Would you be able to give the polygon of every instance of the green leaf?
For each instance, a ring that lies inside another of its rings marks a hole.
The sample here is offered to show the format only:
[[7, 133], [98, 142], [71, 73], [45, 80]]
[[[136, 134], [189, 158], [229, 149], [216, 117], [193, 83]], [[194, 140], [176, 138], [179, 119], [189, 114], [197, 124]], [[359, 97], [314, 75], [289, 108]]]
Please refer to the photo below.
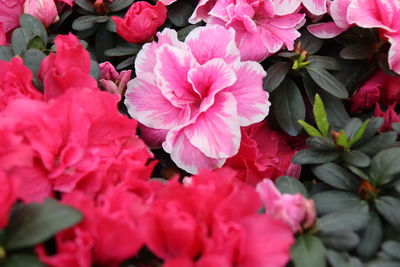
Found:
[[344, 128], [344, 132], [345, 131], [347, 136], [349, 140], [354, 137], [354, 136], [358, 130], [359, 130], [362, 125], [362, 121], [358, 118], [351, 118], [346, 124]]
[[324, 105], [321, 98], [318, 94], [316, 94], [313, 108], [313, 112], [317, 126], [320, 131], [323, 135], [325, 137], [327, 137], [329, 132], [329, 123], [327, 119], [327, 116]]
[[95, 15], [87, 15], [79, 17], [78, 18], [74, 20], [72, 24], [72, 28], [75, 30], [80, 31], [91, 29], [96, 25], [96, 21], [94, 20], [98, 17]]
[[115, 47], [115, 45], [114, 34], [109, 31], [105, 28], [105, 24], [102, 24], [98, 29], [95, 36], [95, 47], [94, 45], [96, 59], [101, 62], [106, 60], [108, 59], [106, 55], [105, 56], [105, 51]]
[[364, 144], [369, 141], [370, 141], [370, 139], [376, 135], [376, 133], [378, 130], [382, 125], [384, 121], [383, 118], [377, 117], [375, 117], [368, 120], [369, 122], [367, 125], [365, 130], [361, 138], [357, 141], [355, 141], [352, 147], [358, 147]]
[[306, 139], [306, 144], [311, 148], [319, 150], [333, 151], [337, 151], [337, 148], [335, 144], [329, 139], [320, 137], [321, 136], [314, 136]]
[[15, 54], [18, 55], [22, 54], [26, 49], [30, 39], [30, 37], [22, 28], [18, 28], [12, 32], [12, 46]]
[[315, 167], [312, 170], [315, 175], [321, 180], [326, 183], [336, 188], [356, 192], [359, 184], [356, 177], [352, 174], [343, 168], [333, 163], [325, 163], [325, 164]]
[[350, 148], [349, 147], [349, 143], [347, 135], [345, 131], [341, 131], [340, 134], [336, 140], [336, 144], [341, 146], [346, 149]]
[[24, 64], [31, 70], [33, 74], [37, 75], [38, 71], [39, 71], [42, 60], [47, 56], [42, 52], [38, 50], [34, 49], [30, 49], [26, 51], [23, 58]]
[[328, 250], [327, 255], [328, 260], [332, 267], [364, 267], [363, 263], [357, 258], [354, 257], [350, 257], [347, 253], [339, 253], [333, 250]]
[[321, 233], [320, 236], [325, 246], [329, 248], [334, 249], [338, 251], [346, 251], [350, 250], [354, 248], [359, 244], [360, 240], [358, 236], [358, 235], [351, 231], [339, 231], [337, 232]]
[[361, 170], [358, 168], [351, 165], [350, 165], [346, 167], [348, 168], [348, 169], [356, 175], [361, 178], [368, 181], [371, 181], [371, 178]]
[[12, 213], [8, 226], [5, 231], [6, 232], [5, 247], [8, 250], [15, 250], [29, 247], [45, 241], [56, 233], [62, 230], [72, 226], [79, 222], [82, 218], [81, 213], [72, 207], [63, 205], [53, 199], [47, 199], [42, 203], [35, 203], [24, 205], [19, 209]]
[[194, 24], [196, 25], [189, 25], [181, 29], [177, 32], [178, 36], [178, 39], [183, 42], [191, 31], [200, 26], [199, 24]]
[[349, 231], [356, 231], [361, 229], [365, 227], [367, 223], [369, 218], [368, 213], [369, 210], [367, 202], [361, 202], [360, 204], [350, 207], [346, 209], [342, 209], [332, 213], [325, 215], [317, 220], [317, 228], [324, 232]]
[[349, 116], [344, 106], [343, 101], [323, 91], [319, 92], [319, 93], [323, 101], [326, 111], [329, 123], [330, 123], [332, 129], [342, 129], [349, 118]]
[[377, 199], [375, 199], [375, 205], [380, 214], [392, 225], [398, 230], [400, 230], [400, 214], [399, 210], [400, 204], [400, 200], [397, 199], [393, 197], [388, 196], [384, 196]]
[[178, 1], [168, 6], [168, 18], [172, 23], [173, 24], [178, 27], [183, 27], [189, 24], [188, 20], [193, 13], [194, 9], [194, 7], [190, 4], [183, 1]]
[[96, 11], [93, 5], [94, 4], [87, 0], [74, 0], [74, 1], [78, 6], [87, 11], [94, 14], [96, 13]]
[[6, 261], [2, 263], [1, 264], [2, 267], [45, 267], [46, 265], [39, 261], [39, 260], [35, 254], [33, 254], [22, 252], [18, 252], [20, 253], [12, 253], [11, 255], [7, 256]]
[[301, 31], [300, 29], [301, 35], [296, 41], [296, 46], [298, 42], [301, 42], [301, 46], [303, 50], [307, 51], [310, 55], [314, 54], [320, 50], [323, 44], [323, 40], [319, 39], [307, 31], [309, 30], [303, 28]]
[[369, 157], [363, 153], [359, 151], [355, 150], [351, 150], [353, 151], [345, 152], [343, 155], [343, 159], [344, 159], [346, 163], [359, 167], [367, 167], [370, 165], [371, 161]]
[[292, 194], [301, 193], [304, 197], [308, 197], [308, 193], [306, 189], [302, 183], [297, 179], [293, 177], [287, 176], [281, 176], [275, 181], [275, 185], [282, 194]]
[[348, 97], [348, 93], [344, 85], [342, 84], [326, 70], [321, 68], [313, 68], [309, 66], [306, 69], [309, 74], [314, 81], [323, 89], [334, 96], [343, 99]]
[[313, 55], [309, 57], [308, 62], [310, 62], [310, 67], [315, 68], [321, 68], [329, 70], [339, 70], [343, 67], [342, 66], [338, 61], [337, 59], [330, 57]]
[[373, 44], [369, 42], [361, 42], [363, 43], [358, 43], [352, 44], [346, 47], [345, 47], [340, 51], [339, 56], [344, 59], [355, 60], [366, 59], [373, 55], [374, 51]]
[[399, 255], [400, 249], [400, 242], [392, 241], [394, 240], [388, 240], [390, 241], [386, 241], [382, 246], [382, 250], [387, 254], [393, 259], [400, 260], [400, 253]]
[[400, 147], [394, 147], [396, 148], [391, 148], [381, 151], [377, 155], [373, 157], [370, 170], [370, 174], [372, 181], [375, 185], [383, 185], [388, 183], [392, 181], [396, 175], [400, 173]]
[[46, 45], [48, 41], [48, 37], [46, 29], [40, 20], [39, 20], [35, 17], [31, 15], [25, 14], [24, 14], [20, 16], [20, 24], [21, 26], [30, 38], [34, 36], [39, 36], [45, 45]]
[[359, 128], [355, 133], [353, 137], [351, 137], [350, 142], [350, 146], [352, 145], [361, 139], [365, 132], [370, 121], [371, 120], [366, 120]]
[[344, 191], [336, 190], [329, 190], [313, 195], [312, 198], [315, 202], [315, 206], [317, 211], [319, 215], [323, 215], [342, 210], [355, 205], [359, 204], [361, 201], [359, 197], [356, 194]]
[[13, 52], [11, 48], [6, 46], [0, 46], [0, 60], [9, 61], [10, 61], [11, 58], [15, 56], [14, 55]]
[[368, 260], [374, 257], [379, 248], [382, 241], [383, 234], [381, 221], [379, 217], [375, 211], [371, 211], [369, 215], [369, 219], [366, 226], [360, 234], [361, 239], [359, 244], [357, 248], [357, 254], [364, 260]]
[[356, 149], [370, 156], [375, 155], [377, 152], [390, 147], [396, 142], [397, 134], [397, 133], [392, 131], [390, 132], [386, 132], [382, 134], [376, 136], [372, 139]]
[[134, 0], [115, 0], [117, 1], [113, 1], [109, 6], [110, 11], [113, 12], [119, 11], [131, 6], [133, 4]]
[[291, 64], [288, 62], [279, 62], [272, 65], [272, 66], [267, 69], [267, 74], [265, 78], [264, 77], [263, 86], [264, 90], [271, 93], [272, 92], [281, 84], [291, 67]]
[[29, 42], [27, 47], [30, 48], [40, 50], [42, 51], [45, 50], [45, 45], [39, 36], [36, 36], [32, 38]]
[[117, 70], [121, 70], [128, 67], [131, 67], [134, 63], [136, 56], [132, 56], [134, 57], [130, 57], [126, 59], [119, 63], [116, 67]]
[[100, 68], [98, 62], [94, 60], [91, 60], [90, 73], [90, 74], [94, 79], [99, 80], [100, 76]]
[[392, 129], [398, 133], [400, 133], [400, 123], [392, 123], [391, 128], [392, 126]]
[[291, 251], [291, 257], [295, 267], [309, 267], [313, 266], [324, 267], [326, 266], [326, 250], [323, 244], [319, 238], [315, 236], [307, 234], [303, 234], [296, 237], [296, 243], [292, 246]]
[[382, 71], [389, 75], [394, 76], [399, 76], [399, 74], [390, 69], [388, 62], [388, 54], [386, 53], [377, 53], [376, 55], [378, 63], [379, 66]]
[[307, 150], [302, 150], [298, 151], [292, 159], [292, 162], [296, 164], [320, 164], [328, 162], [335, 160], [340, 157], [340, 153], [339, 152], [331, 151], [325, 151], [313, 149], [305, 149]]
[[272, 96], [274, 105], [272, 105], [272, 109], [277, 120], [279, 124], [284, 131], [290, 135], [294, 136], [298, 134], [302, 127], [296, 122], [299, 120], [304, 120], [305, 116], [305, 106], [300, 92], [297, 86], [292, 80], [288, 79], [284, 79], [284, 80], [277, 89]]
[[318, 130], [311, 125], [306, 122], [302, 120], [298, 120], [298, 122], [310, 136], [315, 136], [313, 137], [317, 136], [321, 137], [322, 135]]
[[105, 51], [105, 55], [112, 57], [117, 56], [125, 56], [134, 55], [138, 53], [141, 49], [142, 47], [141, 45], [133, 44], [123, 44], [123, 45], [110, 49], [109, 49]]

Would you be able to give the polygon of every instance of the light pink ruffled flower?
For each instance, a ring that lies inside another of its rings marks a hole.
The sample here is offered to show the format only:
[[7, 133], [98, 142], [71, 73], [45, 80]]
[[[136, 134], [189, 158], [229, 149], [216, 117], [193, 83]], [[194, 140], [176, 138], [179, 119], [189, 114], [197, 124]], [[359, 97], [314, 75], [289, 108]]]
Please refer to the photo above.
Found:
[[294, 194], [281, 194], [270, 179], [265, 179], [257, 185], [256, 190], [259, 194], [265, 206], [267, 214], [271, 214], [272, 216], [285, 222], [290, 226], [294, 233], [300, 232], [304, 229], [311, 227], [314, 223], [316, 218], [316, 212], [313, 200], [304, 198], [300, 193]]
[[225, 26], [227, 28], [233, 28], [236, 33], [235, 40], [243, 60], [252, 60], [261, 61], [271, 54], [276, 52], [284, 47], [290, 50], [294, 48], [294, 41], [301, 35], [296, 29], [303, 25], [304, 21], [304, 14], [295, 13], [279, 16], [275, 13], [274, 3], [270, 0], [201, 0], [195, 10], [189, 21], [191, 23], [196, 23], [203, 20], [209, 24], [217, 24]]
[[[198, 169], [220, 167], [226, 159], [237, 153], [241, 139], [240, 126], [245, 126], [263, 120], [268, 113], [270, 104], [268, 100], [268, 94], [262, 88], [262, 82], [265, 72], [260, 64], [256, 62], [241, 62], [239, 52], [234, 41], [235, 32], [216, 25], [208, 27], [198, 27], [189, 34], [184, 42], [178, 41], [177, 34], [174, 30], [166, 29], [158, 35], [158, 42], [153, 42], [144, 46], [137, 56], [135, 64], [137, 77], [128, 83], [125, 103], [131, 116], [146, 126], [155, 130], [145, 132], [151, 134], [161, 130], [156, 139], [164, 136], [163, 149], [167, 151], [178, 166], [191, 173], [197, 173]], [[148, 136], [146, 139], [155, 139]]]
[[275, 13], [278, 15], [285, 15], [294, 13], [302, 4], [311, 14], [316, 15], [322, 15], [326, 13], [327, 11], [327, 0], [274, 0]]
[[57, 9], [54, 0], [26, 0], [24, 4], [24, 12], [25, 14], [29, 14], [36, 17], [38, 19], [43, 23], [45, 27], [48, 27], [59, 20]]

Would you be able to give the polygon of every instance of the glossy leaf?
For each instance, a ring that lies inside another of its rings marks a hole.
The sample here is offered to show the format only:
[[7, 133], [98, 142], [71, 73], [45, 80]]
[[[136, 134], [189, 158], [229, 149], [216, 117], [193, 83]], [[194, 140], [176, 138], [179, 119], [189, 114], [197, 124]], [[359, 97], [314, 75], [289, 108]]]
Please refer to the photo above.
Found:
[[326, 70], [321, 68], [317, 68], [307, 67], [306, 69], [313, 80], [323, 89], [334, 96], [335, 96], [342, 99], [348, 97], [348, 93], [344, 85], [342, 84]]

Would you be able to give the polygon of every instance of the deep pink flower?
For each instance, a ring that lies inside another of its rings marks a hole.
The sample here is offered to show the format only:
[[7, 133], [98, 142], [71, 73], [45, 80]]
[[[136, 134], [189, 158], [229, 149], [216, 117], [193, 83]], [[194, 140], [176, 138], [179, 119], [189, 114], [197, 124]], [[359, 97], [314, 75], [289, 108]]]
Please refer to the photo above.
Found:
[[112, 18], [116, 24], [117, 33], [128, 42], [133, 43], [143, 43], [147, 42], [150, 38], [154, 36], [157, 30], [165, 21], [167, 17], [167, 9], [163, 3], [158, 0], [155, 6], [154, 6], [144, 1], [140, 1], [132, 4], [128, 11], [125, 15], [124, 19], [114, 16]]
[[0, 229], [3, 229], [8, 223], [9, 214], [13, 205], [16, 200], [16, 196], [13, 182], [11, 178], [12, 177], [7, 177], [6, 173], [0, 170], [0, 208], [1, 206], [0, 213]]
[[265, 214], [256, 214], [261, 203], [254, 189], [242, 183], [234, 182], [235, 172], [225, 168], [214, 171], [202, 171], [198, 175], [186, 179], [184, 186], [176, 181], [170, 181], [165, 184], [153, 183], [156, 194], [154, 201], [142, 219], [141, 228], [147, 247], [157, 256], [164, 260], [166, 266], [280, 266], [285, 266], [289, 259], [289, 251], [293, 238], [289, 227]]
[[395, 109], [396, 104], [388, 106], [385, 112], [382, 111], [378, 103], [377, 105], [376, 103], [374, 113], [374, 117], [382, 117], [384, 120], [384, 122], [380, 129], [381, 132], [384, 132], [393, 130], [391, 125], [393, 124], [391, 123], [396, 123], [400, 122], [400, 118]]
[[8, 42], [7, 41], [6, 34], [4, 30], [4, 27], [2, 22], [0, 22], [0, 46], [7, 45]]
[[271, 130], [265, 122], [261, 122], [242, 128], [242, 138], [239, 152], [233, 157], [228, 159], [224, 165], [238, 171], [238, 179], [250, 185], [254, 186], [265, 178], [274, 179], [284, 175], [288, 175], [296, 177], [300, 175], [301, 166], [291, 163], [292, 158], [296, 152], [296, 150], [291, 148], [287, 141], [287, 138], [282, 133]]
[[76, 36], [71, 33], [67, 35], [58, 35], [55, 39], [57, 53], [51, 53], [41, 63], [39, 74], [39, 78], [43, 81], [45, 98], [49, 99], [57, 97], [61, 95], [69, 89], [79, 90], [81, 88], [97, 88], [97, 81], [89, 75], [90, 71], [90, 55], [84, 48]]
[[57, 9], [54, 0], [25, 0], [24, 7], [24, 12], [25, 14], [29, 14], [36, 17], [38, 19], [43, 23], [45, 27], [48, 27], [59, 20]]
[[257, 185], [256, 189], [260, 196], [265, 206], [267, 214], [270, 214], [274, 217], [284, 222], [289, 225], [294, 233], [300, 232], [304, 229], [310, 228], [315, 223], [316, 217], [316, 212], [313, 200], [305, 198], [299, 193], [293, 195], [289, 194], [285, 194], [281, 195], [271, 180], [265, 179]]
[[199, 168], [212, 168], [221, 166], [227, 158], [232, 156], [238, 151], [240, 140], [240, 126], [248, 125], [262, 120], [268, 113], [269, 108], [268, 95], [262, 88], [262, 78], [266, 75], [261, 65], [255, 62], [241, 62], [239, 53], [234, 42], [234, 31], [216, 25], [209, 27], [198, 27], [188, 35], [185, 42], [178, 41], [176, 32], [167, 28], [158, 35], [158, 41], [144, 46], [137, 56], [135, 64], [137, 77], [128, 83], [125, 103], [131, 116], [146, 126], [162, 132], [155, 139], [163, 136], [167, 130], [166, 138], [163, 143], [164, 150], [171, 154], [172, 158], [179, 167], [191, 173], [196, 173]]
[[127, 87], [127, 84], [131, 77], [131, 70], [125, 70], [120, 72], [122, 73], [118, 73], [113, 65], [109, 62], [104, 62], [99, 64], [100, 66], [100, 78], [99, 82], [101, 87], [108, 92], [112, 94], [115, 94], [124, 95], [125, 91]]
[[290, 50], [293, 50], [294, 41], [301, 35], [297, 30], [304, 22], [304, 14], [294, 13], [286, 15], [280, 16], [276, 14], [272, 0], [242, 0], [238, 1], [230, 0], [201, 0], [195, 10], [188, 22], [195, 23], [203, 20], [210, 24], [217, 24], [222, 25], [227, 28], [233, 28], [235, 31], [235, 40], [241, 55], [242, 60], [252, 60], [261, 61], [270, 55], [285, 47]]
[[4, 1], [0, 1], [0, 22], [3, 23], [3, 29], [5, 33], [8, 33], [19, 26], [19, 18], [20, 16], [23, 12], [23, 5], [25, 1], [26, 0], [2, 0]]
[[18, 98], [42, 99], [43, 95], [33, 86], [32, 81], [33, 76], [31, 71], [24, 65], [21, 58], [16, 57], [12, 58], [10, 62], [0, 60], [0, 71], [2, 74], [0, 77], [0, 111], [4, 109], [8, 104], [10, 102]]
[[316, 15], [322, 15], [326, 13], [327, 11], [327, 0], [276, 0], [274, 1], [275, 13], [278, 15], [285, 15], [294, 13], [302, 4], [311, 14]]

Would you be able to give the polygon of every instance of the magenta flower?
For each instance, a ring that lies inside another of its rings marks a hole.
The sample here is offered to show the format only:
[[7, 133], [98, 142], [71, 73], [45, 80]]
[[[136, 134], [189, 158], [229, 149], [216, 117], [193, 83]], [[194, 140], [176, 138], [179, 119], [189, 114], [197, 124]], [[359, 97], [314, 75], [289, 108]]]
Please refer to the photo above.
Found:
[[230, 0], [225, 1], [221, 0], [211, 1], [213, 0], [201, 0], [195, 10], [192, 16], [189, 20], [190, 23], [196, 23], [203, 20], [210, 24], [217, 24], [225, 26], [227, 28], [233, 28], [236, 33], [235, 40], [243, 60], [252, 60], [261, 61], [271, 54], [276, 52], [284, 47], [290, 50], [293, 50], [294, 41], [301, 35], [297, 30], [304, 22], [304, 14], [294, 13], [282, 16], [277, 15], [274, 7], [274, 3], [270, 0], [242, 0], [238, 1]]
[[268, 100], [268, 93], [262, 89], [262, 82], [265, 72], [260, 64], [253, 62], [241, 62], [239, 52], [234, 41], [235, 34], [233, 30], [227, 30], [218, 25], [209, 27], [199, 27], [191, 32], [187, 37], [185, 42], [178, 41], [177, 34], [174, 30], [166, 29], [158, 35], [158, 42], [153, 42], [145, 45], [138, 55], [135, 64], [137, 77], [128, 83], [125, 103], [131, 116], [155, 131], [145, 131], [149, 134], [156, 134], [158, 139], [164, 134], [164, 141], [162, 145], [166, 152], [170, 153], [172, 158], [179, 167], [191, 173], [197, 173], [198, 169], [220, 167], [226, 159], [237, 153], [241, 139], [240, 126], [245, 126], [263, 120], [268, 113], [270, 104]]
[[131, 70], [125, 70], [118, 73], [114, 66], [109, 62], [108, 61], [99, 64], [100, 68], [100, 78], [99, 83], [102, 88], [108, 92], [112, 94], [117, 94], [124, 95], [127, 85], [128, 82], [131, 77]]

